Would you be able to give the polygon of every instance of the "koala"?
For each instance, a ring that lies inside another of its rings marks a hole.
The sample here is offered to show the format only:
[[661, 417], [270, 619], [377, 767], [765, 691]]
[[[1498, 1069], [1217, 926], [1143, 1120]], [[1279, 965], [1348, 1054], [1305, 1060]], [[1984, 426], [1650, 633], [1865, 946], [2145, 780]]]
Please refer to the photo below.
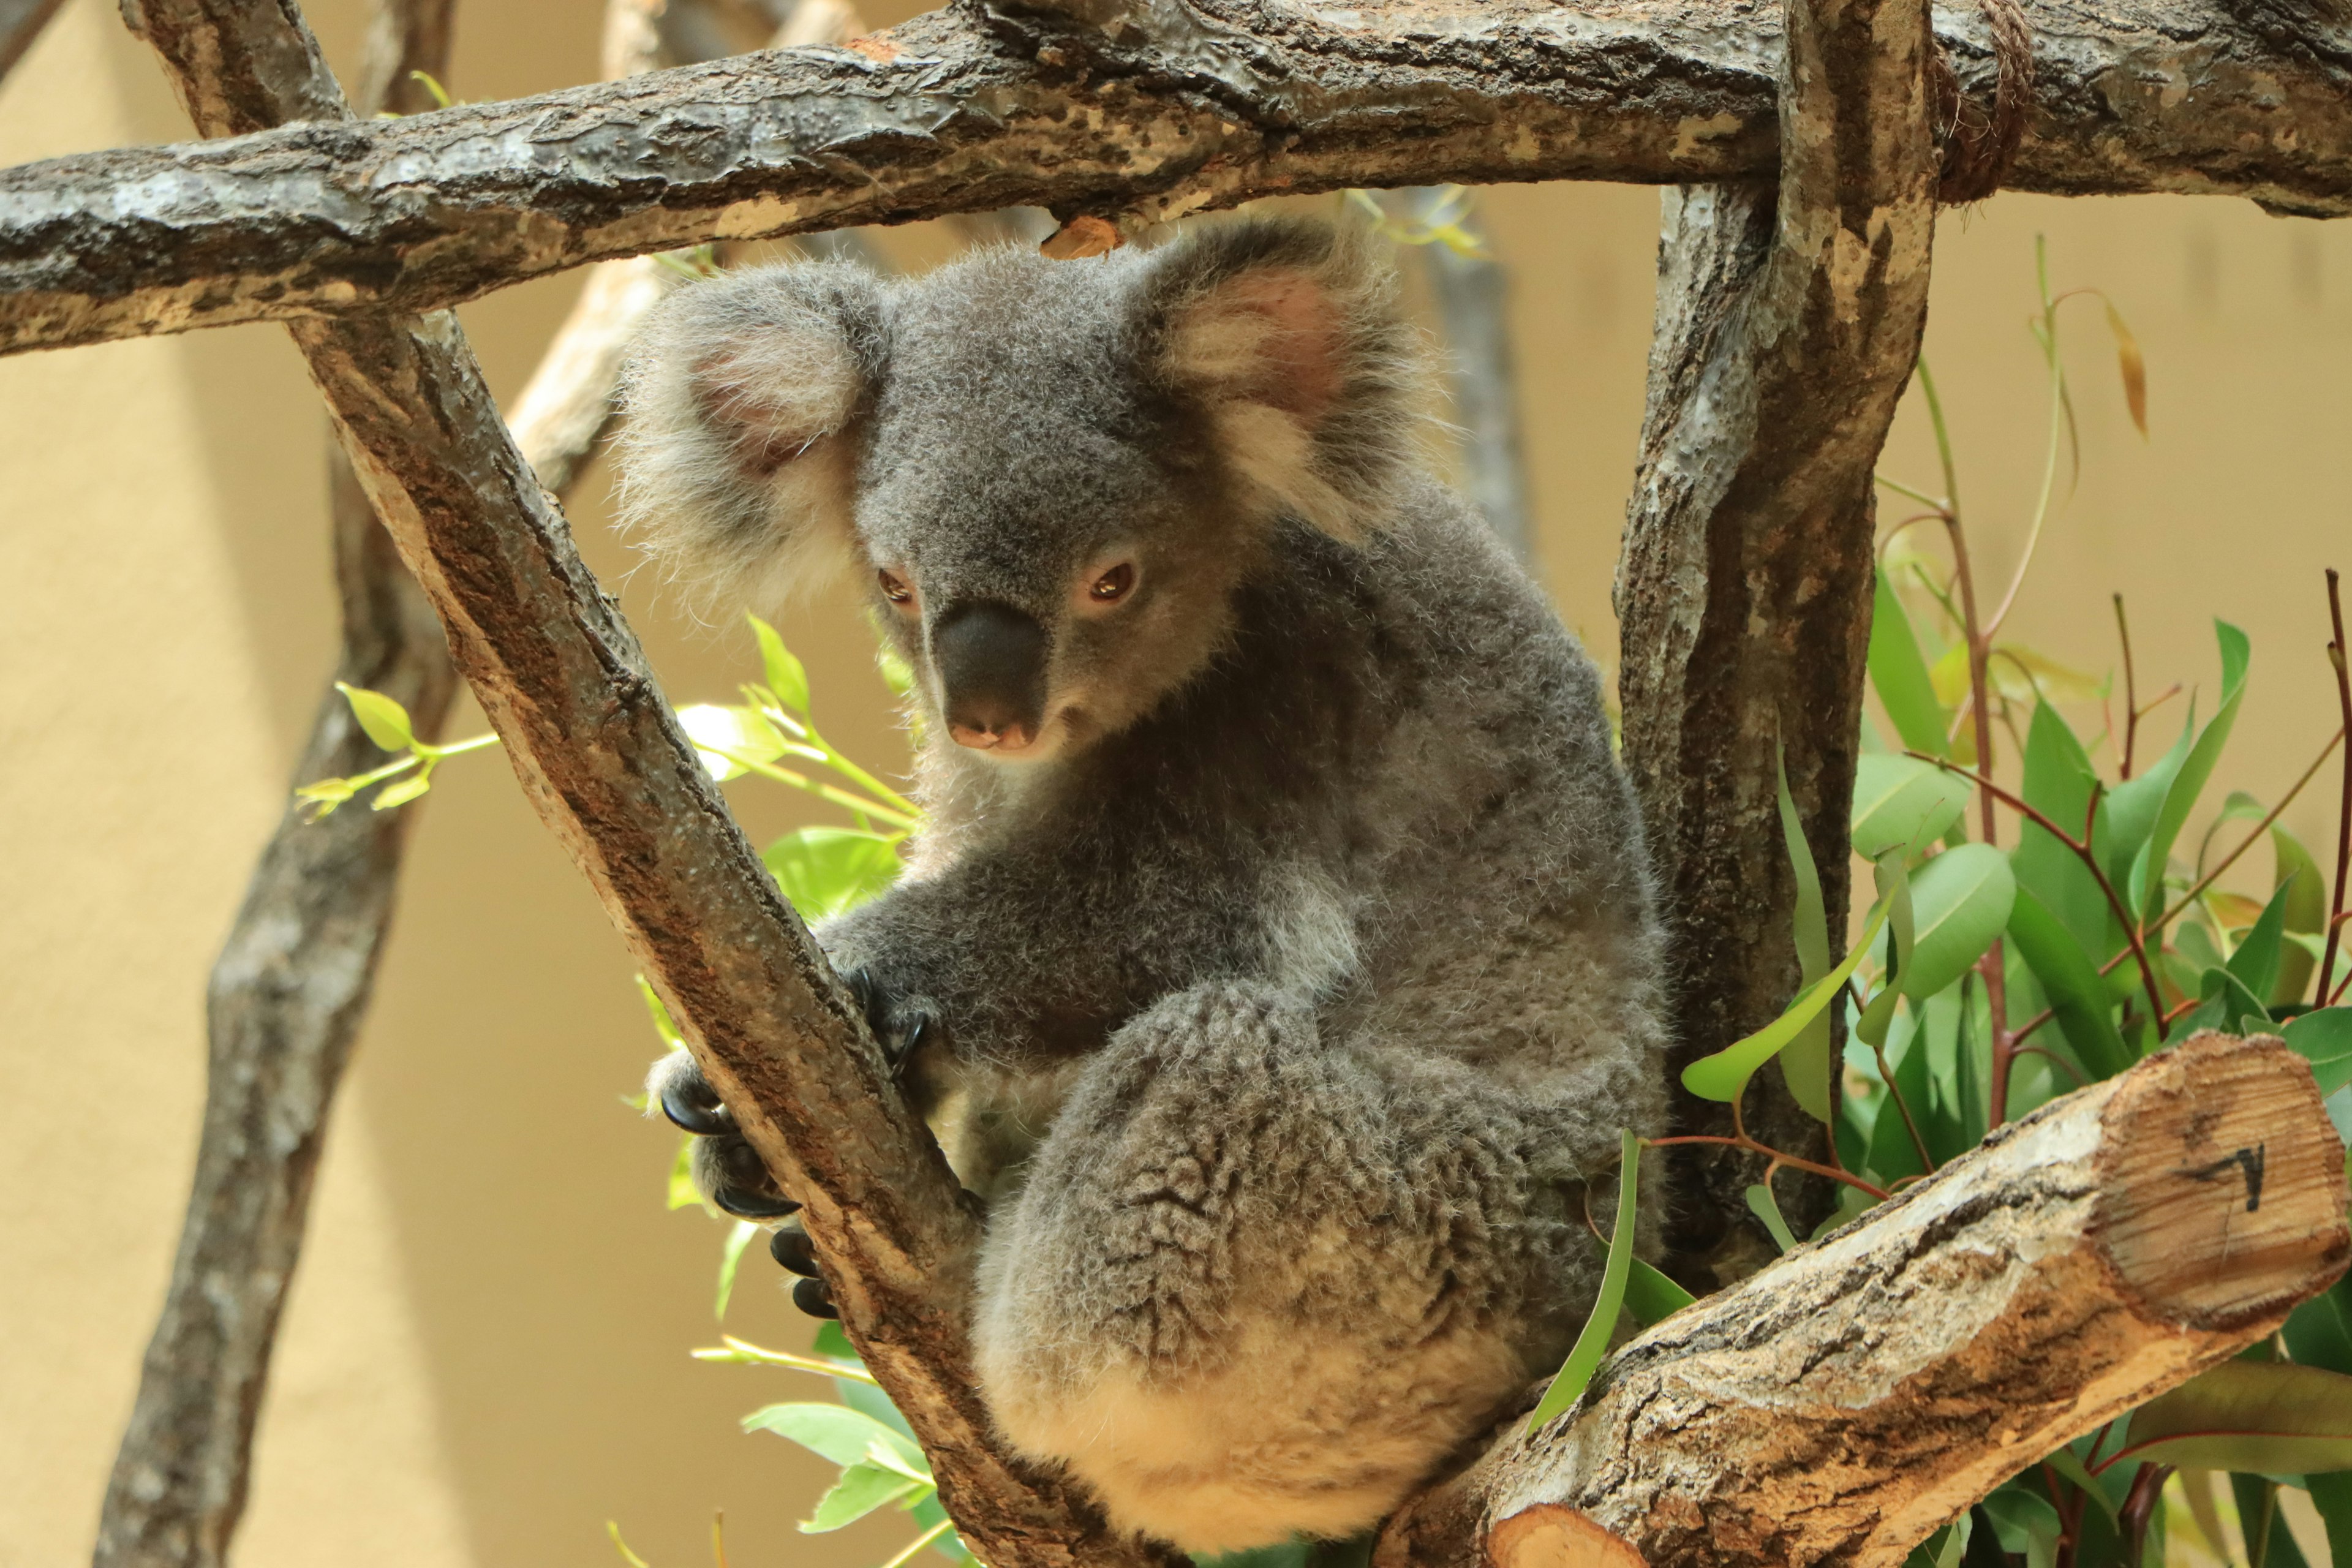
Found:
[[[1301, 222], [1234, 221], [1083, 261], [989, 249], [908, 281], [825, 262], [750, 269], [679, 291], [646, 326], [629, 373], [624, 506], [652, 556], [707, 585], [763, 602], [845, 584], [918, 676], [910, 700], [923, 826], [894, 889], [813, 932], [853, 987], [961, 1183], [990, 1204], [971, 1329], [982, 1394], [1010, 1445], [1078, 1479], [1118, 1527], [1202, 1552], [1355, 1534], [1375, 1523], [1560, 1362], [1595, 1297], [1612, 1194], [1622, 1126], [1654, 1135], [1664, 1121], [1661, 937], [1636, 802], [1614, 759], [1596, 669], [1524, 574], [1419, 460], [1424, 359], [1384, 268], [1344, 233]], [[770, 1220], [793, 1209], [681, 1052], [654, 1069], [653, 1100], [696, 1134], [698, 1177], [721, 1208]], [[775, 1243], [806, 1308], [829, 1310], [807, 1237], [788, 1225]]]

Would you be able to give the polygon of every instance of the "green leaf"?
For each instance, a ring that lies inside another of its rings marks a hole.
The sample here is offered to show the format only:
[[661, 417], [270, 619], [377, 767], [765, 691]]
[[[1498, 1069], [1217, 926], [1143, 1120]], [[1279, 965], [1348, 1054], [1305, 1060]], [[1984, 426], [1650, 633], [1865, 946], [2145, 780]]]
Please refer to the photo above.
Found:
[[2291, 889], [2278, 889], [2260, 917], [2231, 954], [2225, 967], [2258, 999], [2271, 996], [2279, 976], [2286, 907]]
[[[2323, 876], [2307, 849], [2285, 827], [2274, 826], [2270, 829], [2274, 858], [2274, 888], [2287, 889], [2284, 922], [2288, 933], [2315, 935], [2323, 931], [2326, 914], [2326, 893]], [[2316, 966], [2314, 955], [2291, 940], [2283, 945], [2279, 975], [2267, 999], [2275, 1005], [2297, 1002], [2311, 987], [2311, 979]]]
[[[2095, 874], [2074, 850], [2030, 819], [2021, 825], [2019, 847], [2012, 853], [2012, 866], [2021, 887], [2030, 888], [2087, 954], [2103, 961], [2123, 942]], [[2080, 742], [2053, 707], [2036, 706], [2024, 747], [2021, 797], [2071, 836], [2090, 830], [2094, 847], [2105, 842], [2106, 805], [2103, 802], [2095, 820], [2086, 821], [2097, 776]]]
[[1904, 607], [1883, 568], [1877, 574], [1866, 667], [1873, 687], [1906, 748], [1932, 755], [1945, 755], [1948, 715], [1937, 699]]
[[1620, 1188], [1614, 1226], [1601, 1286], [1589, 1317], [1560, 1370], [1529, 1417], [1528, 1432], [1534, 1432], [1580, 1399], [1606, 1352], [1623, 1305], [1637, 1226], [1640, 1142], [1630, 1130], [1621, 1130]]
[[861, 1461], [848, 1466], [819, 1501], [811, 1518], [797, 1526], [803, 1533], [820, 1533], [837, 1530], [891, 1502], [898, 1501], [929, 1484], [912, 1479], [880, 1465]]
[[2185, 763], [2196, 735], [2195, 700], [2192, 694], [2183, 729], [2173, 747], [2162, 757], [2132, 778], [2116, 785], [2106, 795], [2103, 809], [2113, 833], [2103, 842], [2102, 861], [2112, 881], [2127, 884], [2134, 858], [2151, 835], [2170, 788]]
[[2134, 1059], [2114, 1021], [2113, 1005], [2105, 983], [2074, 938], [2030, 889], [2020, 887], [2007, 928], [2012, 943], [2048, 997], [2054, 1019], [2080, 1064], [2095, 1078], [2111, 1078], [2130, 1067]]
[[692, 1152], [694, 1134], [681, 1133], [679, 1146], [667, 1179], [666, 1195], [666, 1207], [669, 1210], [699, 1206], [703, 1199], [692, 1177]]
[[718, 1276], [714, 1307], [715, 1318], [723, 1322], [730, 1299], [741, 1256], [752, 1238], [760, 1233], [761, 1226], [751, 1221], [740, 1219], [732, 1227], [722, 1250], [722, 1258]]
[[[1919, 1142], [1932, 1142], [1926, 1121], [1930, 1092], [1930, 1072], [1927, 1040], [1920, 1016], [1915, 1012], [1891, 1030], [1887, 1052], [1891, 1071], [1887, 1096], [1873, 1130], [1866, 1164], [1886, 1181], [1928, 1173], [1919, 1152]], [[1905, 1105], [1921, 1123], [1919, 1142], [1915, 1142], [1904, 1114]]]
[[2119, 1521], [2118, 1509], [2103, 1484], [2089, 1472], [2082, 1458], [2072, 1447], [2061, 1447], [2051, 1453], [2044, 1461], [2094, 1501], [2114, 1521]]
[[2306, 1490], [2325, 1526], [2332, 1562], [2338, 1565], [2352, 1564], [2352, 1473], [2322, 1473], [2306, 1476]]
[[379, 812], [395, 808], [419, 797], [431, 788], [430, 770], [420, 771], [389, 784], [377, 792], [372, 802], [372, 810]]
[[1636, 1258], [1631, 1261], [1623, 1304], [1642, 1327], [1649, 1327], [1696, 1301], [1696, 1297], [1657, 1268]]
[[914, 683], [914, 672], [910, 665], [894, 650], [886, 645], [877, 648], [877, 669], [886, 687], [896, 698], [904, 699], [911, 692]]
[[2015, 901], [2016, 881], [2006, 856], [1990, 846], [1971, 843], [1959, 846], [1932, 858], [1912, 876], [1911, 885], [1917, 931], [1911, 959], [1896, 981], [1905, 995], [1917, 1002], [1956, 983], [2002, 933]]
[[2128, 1444], [2114, 1457], [2183, 1467], [2288, 1475], [2352, 1469], [2352, 1376], [2291, 1363], [2231, 1360], [2219, 1363], [2132, 1414]]
[[2243, 631], [2218, 619], [2215, 624], [2223, 670], [2223, 700], [2213, 719], [2200, 735], [2167, 790], [2148, 839], [2135, 857], [2130, 882], [2130, 909], [2153, 912], [2152, 903], [2162, 899], [2164, 871], [2174, 843], [2228, 742], [2244, 691], [2250, 646]]
[[751, 707], [697, 704], [677, 710], [681, 726], [696, 746], [698, 756], [714, 780], [724, 782], [749, 771], [735, 756], [766, 763], [782, 755], [787, 742], [770, 721]]
[[1863, 1043], [1875, 1047], [1884, 1044], [1902, 994], [1897, 980], [1912, 964], [1916, 935], [1916, 923], [1905, 851], [1895, 848], [1877, 858], [1874, 865], [1874, 878], [1880, 902], [1887, 910], [1888, 948], [1881, 988], [1855, 1020], [1853, 1033]]
[[2200, 1005], [2173, 1026], [2167, 1039], [2186, 1039], [2200, 1030], [2212, 1029], [2237, 1036], [2273, 1032], [2273, 1022], [2254, 994], [2226, 968], [2205, 969], [2200, 983]]
[[1858, 762], [1852, 825], [1852, 841], [1854, 851], [1873, 860], [1895, 849], [1919, 852], [1945, 836], [1966, 810], [1971, 786], [1963, 775], [1912, 757], [1888, 754], [1862, 756]]
[[869, 1449], [878, 1442], [908, 1467], [929, 1472], [919, 1448], [912, 1440], [869, 1415], [837, 1405], [809, 1403], [791, 1403], [768, 1405], [742, 1418], [745, 1432], [764, 1430], [783, 1436], [845, 1468], [869, 1461]]
[[406, 751], [415, 743], [409, 715], [398, 701], [382, 693], [337, 681], [335, 688], [344, 695], [360, 727], [379, 748], [390, 752]]
[[2352, 1005], [2340, 1005], [2305, 1013], [2289, 1022], [2281, 1032], [2286, 1043], [2309, 1061], [2323, 1098], [2352, 1082]]
[[1764, 1226], [1783, 1256], [1796, 1247], [1795, 1238], [1769, 1186], [1759, 1183], [1745, 1187], [1743, 1194], [1747, 1206]]
[[[910, 1506], [910, 1515], [913, 1521], [927, 1531], [949, 1521], [945, 1510], [933, 1490]], [[951, 1528], [931, 1540], [931, 1548], [953, 1563], [975, 1561]], [[1303, 1548], [1297, 1563], [1277, 1565], [1277, 1568], [1304, 1568]]]
[[684, 1038], [658, 994], [641, 973], [634, 977], [642, 1000], [646, 1007], [655, 1031], [666, 1046], [672, 1049], [685, 1049]]
[[2347, 1276], [2320, 1295], [2302, 1303], [2291, 1313], [2283, 1332], [2292, 1359], [2298, 1363], [2317, 1366], [2338, 1373], [2352, 1374], [2352, 1276]]
[[1727, 1103], [1736, 1100], [1752, 1074], [1780, 1051], [1836, 998], [1874, 941], [1886, 918], [1884, 907], [1873, 917], [1862, 941], [1837, 969], [1814, 984], [1804, 988], [1778, 1018], [1755, 1033], [1687, 1066], [1681, 1076], [1684, 1087], [1700, 1097]]
[[782, 836], [763, 848], [761, 856], [786, 897], [805, 920], [814, 921], [840, 914], [888, 889], [901, 868], [895, 837], [853, 828], [811, 826]]
[[2063, 1527], [2054, 1505], [2044, 1496], [2013, 1481], [1998, 1488], [1979, 1504], [1994, 1526], [2003, 1550], [2012, 1555], [2025, 1555], [2037, 1542], [2046, 1546], [2056, 1542]]
[[[1797, 888], [1792, 921], [1793, 935], [1803, 981], [1811, 985], [1830, 968], [1825, 908], [1818, 871], [1787, 781], [1784, 760], [1776, 761], [1778, 809]], [[1832, 1115], [1830, 1056], [1832, 1016], [1826, 1008], [1780, 1053], [1780, 1067], [1793, 1099], [1808, 1114], [1826, 1123]]]
[[807, 678], [802, 662], [787, 648], [774, 627], [756, 616], [746, 615], [760, 647], [766, 684], [788, 710], [806, 714], [810, 700]]

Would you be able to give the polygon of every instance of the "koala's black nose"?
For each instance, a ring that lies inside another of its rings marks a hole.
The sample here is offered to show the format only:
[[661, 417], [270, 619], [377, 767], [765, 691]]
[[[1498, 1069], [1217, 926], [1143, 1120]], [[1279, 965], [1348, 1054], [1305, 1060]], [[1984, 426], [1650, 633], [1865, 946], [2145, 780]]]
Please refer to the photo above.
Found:
[[932, 658], [940, 676], [946, 715], [951, 736], [959, 744], [1018, 752], [1034, 741], [1042, 724], [1048, 637], [1044, 627], [1030, 615], [998, 601], [976, 600], [951, 605], [941, 614], [932, 630]]

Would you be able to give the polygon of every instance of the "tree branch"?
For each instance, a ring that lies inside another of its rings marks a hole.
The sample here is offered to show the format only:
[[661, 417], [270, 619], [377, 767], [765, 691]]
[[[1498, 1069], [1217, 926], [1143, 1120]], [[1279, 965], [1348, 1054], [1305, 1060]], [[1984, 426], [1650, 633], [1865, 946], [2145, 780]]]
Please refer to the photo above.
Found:
[[[611, 84], [380, 122], [305, 125], [223, 144], [119, 150], [48, 161], [0, 174], [0, 350], [22, 350], [262, 319], [443, 307], [551, 270], [710, 240], [772, 236], [1020, 205], [1166, 217], [1268, 195], [1362, 186], [1591, 178], [1666, 184], [1768, 177], [1775, 169], [1777, 9], [1748, 0], [1614, 0], [1567, 8], [1541, 0], [1488, 0], [1473, 24], [1453, 10], [1385, 0], [1332, 14], [1262, 0], [1108, 0], [1076, 21], [958, 2], [853, 47], [768, 52]], [[2296, 213], [2352, 212], [2352, 25], [2309, 13], [2290, 31], [2268, 12], [2210, 0], [2042, 0], [2032, 8], [2036, 113], [2009, 185], [2059, 194], [2232, 192]], [[1969, 10], [1945, 36], [1968, 92], [1989, 101], [1992, 60], [1980, 19]]]
[[1838, 1563], [1892, 1568], [1939, 1526], [2013, 1472], [2276, 1330], [2292, 1308], [2340, 1278], [2352, 1253], [2340, 1143], [2303, 1059], [2273, 1038], [2242, 1041], [2208, 1033], [2043, 1108], [1832, 1236], [1656, 1325], [1605, 1363], [1580, 1404], [1532, 1436], [1519, 1421], [1474, 1468], [1391, 1520], [1375, 1568], [1450, 1568], [1482, 1560], [1501, 1568]]
[[[575, 552], [565, 521], [509, 437], [456, 320], [443, 315], [345, 323], [304, 320], [293, 331], [371, 500], [441, 618], [457, 664], [500, 734], [530, 800], [590, 879], [740, 1126], [803, 1210], [847, 1330], [877, 1377], [921, 1436], [957, 1524], [992, 1568], [1106, 1568], [1163, 1562], [1163, 1554], [1111, 1536], [1100, 1519], [1053, 1480], [1023, 1473], [997, 1445], [971, 1377], [965, 1324], [978, 1217], [927, 1131], [908, 1110], [858, 1013], [744, 837], [656, 686], [633, 635]], [[304, 33], [292, 7], [214, 0], [150, 0], [150, 29], [192, 103], [215, 100], [209, 73], [270, 75], [239, 48], [265, 46], [272, 61], [315, 59], [315, 47], [209, 30], [208, 5]], [[293, 79], [278, 106], [304, 104], [316, 83]], [[169, 5], [171, 27], [155, 26], [153, 13]]]
[[[1778, 190], [1720, 184], [1667, 192], [1647, 407], [1615, 598], [1622, 626], [1624, 753], [1643, 806], [1675, 930], [1677, 1066], [1719, 1049], [1773, 1018], [1801, 981], [1791, 924], [1797, 888], [1776, 805], [1781, 758], [1819, 869], [1830, 931], [1843, 931], [1847, 892], [1847, 806], [1852, 795], [1873, 579], [1873, 468], [1917, 349], [1926, 312], [1937, 166], [1924, 75], [1929, 40], [1924, 0], [1881, 0], [1832, 12], [1791, 0], [1797, 88], [1783, 97], [1784, 177]], [[1744, 1216], [1741, 1189], [1761, 1178], [1757, 1155], [1700, 1144], [1680, 1151], [1670, 1165], [1673, 1266], [1697, 1282], [1727, 1283], [1775, 1255], [1769, 1237]], [[1744, 1119], [1762, 1142], [1826, 1160], [1826, 1136], [1774, 1071], [1757, 1075]], [[1733, 1131], [1729, 1109], [1675, 1089], [1675, 1132], [1721, 1136]], [[1802, 1235], [1826, 1210], [1827, 1190], [1819, 1183], [1790, 1218]]]

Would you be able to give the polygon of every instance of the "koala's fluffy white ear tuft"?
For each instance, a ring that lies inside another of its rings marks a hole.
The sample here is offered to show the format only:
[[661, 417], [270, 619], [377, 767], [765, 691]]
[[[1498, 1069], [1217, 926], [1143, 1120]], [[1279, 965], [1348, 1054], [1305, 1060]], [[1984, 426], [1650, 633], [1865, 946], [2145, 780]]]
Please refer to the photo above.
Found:
[[856, 417], [879, 372], [882, 336], [879, 287], [869, 273], [845, 263], [813, 263], [752, 269], [679, 290], [651, 314], [634, 345], [623, 384], [627, 422], [619, 444], [622, 522], [662, 569], [708, 592], [769, 605], [821, 587], [851, 562]]
[[1260, 220], [1204, 227], [1152, 255], [1144, 283], [1144, 323], [1158, 374], [1172, 392], [1201, 409], [1228, 469], [1265, 513], [1287, 512], [1337, 538], [1354, 541], [1380, 526], [1394, 471], [1411, 457], [1428, 372], [1416, 333], [1396, 310], [1394, 276], [1352, 237], [1320, 224]]

